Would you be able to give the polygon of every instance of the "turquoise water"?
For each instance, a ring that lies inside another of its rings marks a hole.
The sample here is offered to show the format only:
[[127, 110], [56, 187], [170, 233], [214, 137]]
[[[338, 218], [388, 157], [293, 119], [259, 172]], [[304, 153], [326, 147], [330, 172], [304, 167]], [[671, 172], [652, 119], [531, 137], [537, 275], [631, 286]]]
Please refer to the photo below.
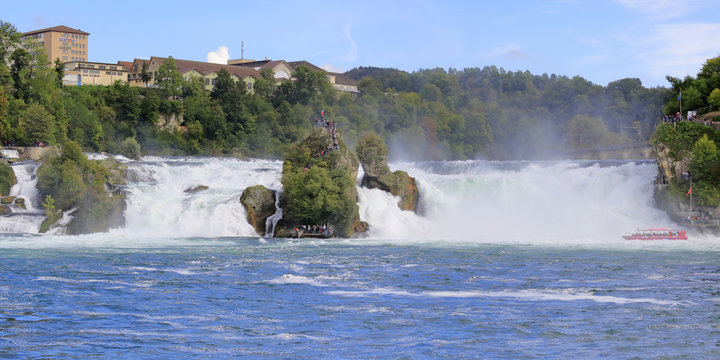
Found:
[[[295, 241], [286, 239], [229, 238], [197, 238], [137, 239], [130, 245], [106, 240], [90, 247], [59, 238], [34, 236], [0, 237], [0, 359], [50, 358], [177, 359], [188, 358], [331, 359], [622, 358], [710, 359], [720, 357], [720, 263], [717, 250], [645, 245], [618, 248], [594, 246], [541, 246], [528, 244], [455, 244], [451, 241], [413, 244], [394, 241], [366, 240]], [[97, 237], [89, 236], [73, 242], [91, 245]]]

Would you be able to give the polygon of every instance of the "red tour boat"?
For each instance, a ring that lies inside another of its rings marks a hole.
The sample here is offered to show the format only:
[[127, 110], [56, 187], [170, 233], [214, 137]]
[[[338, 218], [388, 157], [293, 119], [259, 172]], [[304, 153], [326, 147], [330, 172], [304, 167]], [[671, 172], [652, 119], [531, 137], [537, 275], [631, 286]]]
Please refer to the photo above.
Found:
[[639, 229], [631, 235], [624, 235], [623, 238], [630, 240], [688, 240], [686, 233], [686, 231], [682, 230], [669, 229], [665, 228], [653, 228], [649, 229]]

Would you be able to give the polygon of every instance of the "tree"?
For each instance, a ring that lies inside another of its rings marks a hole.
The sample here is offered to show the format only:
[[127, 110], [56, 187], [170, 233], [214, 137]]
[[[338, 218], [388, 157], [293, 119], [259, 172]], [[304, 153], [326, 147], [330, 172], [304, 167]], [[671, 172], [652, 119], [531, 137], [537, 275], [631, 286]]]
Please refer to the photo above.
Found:
[[717, 108], [720, 108], [720, 89], [716, 88], [715, 89], [711, 91], [710, 95], [708, 97], [707, 102]]
[[181, 74], [178, 72], [176, 64], [173, 57], [168, 57], [158, 69], [157, 82], [158, 87], [160, 88], [164, 96], [168, 98], [174, 98], [180, 96], [182, 92], [182, 86], [184, 81]]
[[25, 140], [31, 143], [46, 142], [54, 143], [54, 137], [53, 133], [54, 125], [54, 118], [42, 105], [36, 104], [31, 104], [20, 119], [20, 125], [24, 130]]
[[0, 20], [0, 64], [4, 65], [10, 52], [10, 50], [17, 46], [20, 42], [21, 35], [13, 24]]
[[140, 73], [141, 80], [145, 85], [147, 87], [149, 82], [152, 78], [152, 74], [148, 71], [148, 66], [147, 62], [143, 62], [141, 69], [141, 75]]
[[55, 62], [56, 82], [57, 87], [60, 88], [63, 86], [64, 70], [64, 63], [58, 58], [56, 58]]
[[705, 63], [702, 67], [700, 72], [697, 74], [698, 79], [703, 78], [711, 78], [714, 73], [720, 73], [720, 57], [714, 57], [716, 58], [707, 59]]
[[11, 75], [14, 83], [15, 93], [15, 97], [27, 101], [30, 96], [30, 86], [31, 68], [32, 56], [23, 48], [21, 47], [14, 50], [10, 58], [12, 63], [11, 68]]
[[719, 156], [716, 145], [713, 140], [710, 140], [707, 135], [703, 135], [700, 139], [696, 141], [693, 147], [691, 159], [689, 165], [689, 169], [693, 174], [696, 179], [701, 179], [709, 181], [712, 181], [711, 177], [713, 169], [717, 169]]

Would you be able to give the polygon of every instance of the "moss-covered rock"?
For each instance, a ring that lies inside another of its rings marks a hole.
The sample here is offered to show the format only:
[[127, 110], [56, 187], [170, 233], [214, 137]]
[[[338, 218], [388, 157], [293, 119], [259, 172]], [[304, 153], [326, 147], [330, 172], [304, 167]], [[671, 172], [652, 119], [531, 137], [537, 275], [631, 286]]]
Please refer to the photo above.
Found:
[[4, 162], [0, 162], [0, 196], [4, 195], [8, 195], [11, 187], [16, 183], [16, 178], [15, 180], [14, 172], [8, 164]]
[[368, 188], [375, 188], [380, 189], [400, 198], [398, 205], [399, 209], [417, 212], [419, 200], [419, 192], [415, 178], [409, 176], [405, 171], [397, 170], [397, 171], [374, 178], [366, 175], [362, 178], [361, 186]]
[[275, 201], [275, 191], [268, 189], [264, 186], [260, 185], [246, 188], [241, 195], [240, 201], [246, 209], [246, 213], [247, 221], [253, 226], [257, 233], [261, 236], [265, 235], [266, 224], [267, 218], [274, 214], [276, 210]]
[[356, 151], [364, 170], [365, 174], [360, 185], [367, 188], [378, 188], [400, 198], [398, 205], [399, 209], [417, 212], [419, 200], [419, 193], [416, 180], [408, 175], [405, 171], [399, 170], [391, 173], [387, 164], [387, 146], [382, 138], [374, 134], [367, 134], [361, 139], [356, 147]]
[[356, 153], [364, 171], [365, 175], [376, 178], [391, 172], [388, 166], [388, 149], [386, 144], [382, 138], [374, 134], [367, 134], [360, 139], [356, 148]]
[[332, 227], [334, 234], [341, 237], [350, 237], [354, 232], [353, 224], [359, 220], [359, 209], [357, 205], [357, 191], [354, 181], [357, 176], [359, 164], [354, 152], [350, 150], [340, 135], [336, 133], [337, 147], [334, 147], [332, 134], [326, 128], [315, 128], [311, 134], [301, 142], [290, 147], [286, 153], [283, 167], [281, 205], [283, 212], [282, 226], [292, 228], [301, 225], [315, 225], [326, 224]]

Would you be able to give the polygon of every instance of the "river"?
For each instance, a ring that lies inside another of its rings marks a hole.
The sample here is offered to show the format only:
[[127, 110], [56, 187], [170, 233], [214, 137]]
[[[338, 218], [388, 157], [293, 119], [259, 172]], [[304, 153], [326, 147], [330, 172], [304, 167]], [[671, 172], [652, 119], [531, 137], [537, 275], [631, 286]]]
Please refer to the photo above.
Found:
[[[361, 217], [371, 225], [365, 238], [314, 240], [275, 239], [255, 236], [238, 201], [243, 188], [257, 184], [279, 190], [281, 162], [204, 158], [146, 158], [126, 163], [131, 174], [125, 227], [107, 233], [77, 236], [37, 234], [35, 221], [19, 222], [0, 238], [0, 358], [130, 358], [256, 358], [267, 359], [368, 358], [447, 359], [480, 358], [715, 358], [720, 356], [720, 261], [720, 239], [691, 233], [688, 241], [632, 242], [620, 236], [641, 226], [679, 226], [652, 205], [652, 180], [657, 170], [654, 162], [489, 162], [485, 161], [393, 163], [390, 168], [407, 170], [420, 184], [422, 216], [398, 210], [392, 197], [377, 190], [358, 189]], [[209, 190], [187, 196], [183, 189], [206, 184]]]

